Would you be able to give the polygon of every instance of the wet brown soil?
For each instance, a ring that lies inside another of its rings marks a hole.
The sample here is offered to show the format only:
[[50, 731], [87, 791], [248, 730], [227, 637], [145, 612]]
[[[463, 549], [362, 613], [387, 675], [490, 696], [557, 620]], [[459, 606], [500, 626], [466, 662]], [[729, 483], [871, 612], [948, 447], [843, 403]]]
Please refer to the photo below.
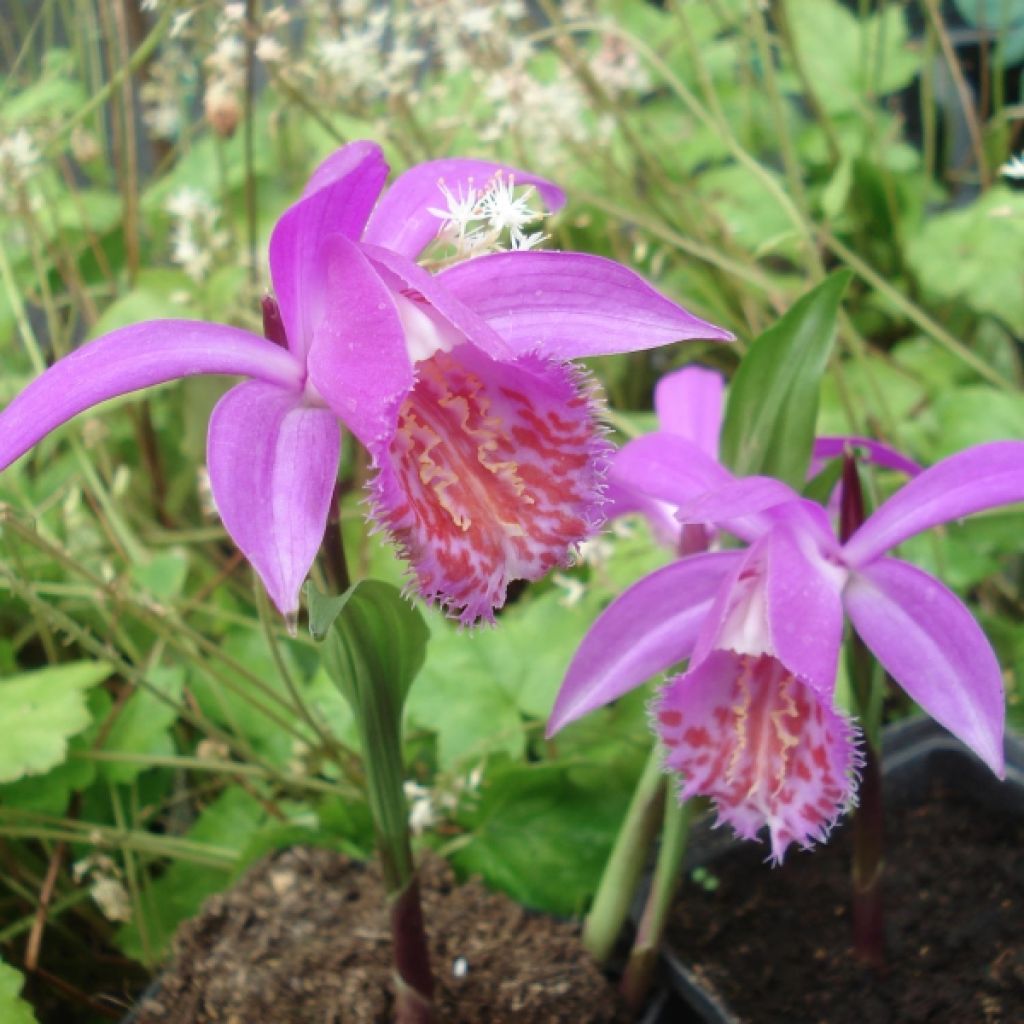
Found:
[[[176, 940], [174, 958], [155, 993], [141, 1005], [132, 1024], [375, 1024], [391, 1020], [390, 945], [382, 888], [375, 869], [328, 850], [297, 848], [272, 855], [253, 866], [231, 891], [208, 900], [199, 916], [182, 927]], [[432, 859], [421, 870], [421, 884], [438, 989], [436, 1019], [447, 1024], [606, 1024], [622, 1019], [614, 990], [580, 948], [576, 927], [526, 910], [474, 880], [459, 886], [444, 861]]]
[[824, 848], [789, 855], [781, 869], [762, 863], [765, 848], [750, 843], [710, 867], [718, 888], [685, 884], [670, 925], [669, 940], [677, 955], [712, 985], [741, 1019], [754, 1024], [904, 1024], [910, 1022], [1001, 1024], [1024, 1021], [1024, 822], [1020, 817], [984, 809], [968, 795], [954, 794], [936, 785], [926, 804], [889, 810], [886, 847], [887, 967], [881, 974], [860, 966], [851, 954], [849, 906], [850, 828], [841, 829]]

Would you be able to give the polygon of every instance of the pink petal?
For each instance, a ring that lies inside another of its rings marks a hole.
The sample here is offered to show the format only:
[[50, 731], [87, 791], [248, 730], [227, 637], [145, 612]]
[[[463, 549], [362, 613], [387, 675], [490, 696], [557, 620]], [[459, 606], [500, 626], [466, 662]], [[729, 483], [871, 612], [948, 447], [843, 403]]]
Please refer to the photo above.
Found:
[[742, 557], [737, 551], [695, 556], [672, 564], [649, 575], [630, 587], [601, 614], [578, 648], [560, 690], [548, 725], [547, 736], [552, 736], [569, 723], [625, 694], [661, 671], [689, 657], [702, 622], [723, 579]]
[[695, 366], [689, 366], [663, 376], [656, 384], [654, 402], [660, 429], [692, 441], [710, 457], [717, 459], [724, 406], [724, 378], [720, 373]]
[[234, 387], [217, 403], [209, 423], [208, 464], [214, 499], [229, 534], [259, 574], [274, 604], [286, 616], [294, 615], [299, 605], [299, 591], [322, 542], [337, 471], [340, 443], [337, 421], [328, 409], [305, 406], [301, 396], [255, 380]]
[[822, 469], [825, 462], [853, 451], [857, 453], [861, 462], [876, 465], [903, 473], [912, 477], [920, 473], [923, 467], [893, 447], [872, 439], [858, 436], [826, 436], [816, 438], [813, 446], [812, 463], [808, 475], [813, 477]]
[[314, 331], [324, 315], [328, 300], [324, 293], [324, 268], [321, 244], [332, 234], [358, 239], [387, 176], [388, 167], [379, 148], [374, 142], [352, 142], [329, 156], [315, 171], [301, 199], [287, 210], [278, 221], [271, 236], [269, 254], [272, 279], [291, 351], [303, 360], [311, 344]]
[[423, 596], [448, 606], [466, 624], [493, 617], [493, 610], [503, 604], [508, 583], [516, 579], [536, 580], [568, 558], [574, 546], [589, 536], [600, 522], [601, 486], [607, 448], [598, 431], [594, 403], [572, 367], [528, 357], [509, 364], [494, 361], [466, 343], [419, 363], [417, 383], [400, 408], [398, 429], [380, 463], [382, 469], [375, 483], [377, 514], [416, 573]]
[[385, 193], [370, 219], [364, 238], [367, 243], [384, 247], [415, 260], [424, 248], [436, 238], [444, 223], [443, 219], [430, 212], [431, 208], [445, 210], [446, 202], [439, 184], [443, 184], [454, 194], [464, 193], [470, 188], [483, 189], [499, 173], [513, 177], [517, 185], [534, 185], [549, 210], [555, 211], [565, 204], [564, 192], [547, 180], [509, 166], [484, 160], [443, 159], [419, 164], [402, 173]]
[[398, 407], [413, 385], [414, 378], [403, 329], [391, 293], [359, 246], [340, 234], [326, 240], [321, 249], [325, 286], [323, 315], [316, 328], [308, 356], [309, 380], [322, 398], [353, 433], [376, 456], [381, 444], [386, 445], [396, 429]]
[[779, 863], [792, 842], [805, 848], [825, 839], [837, 819], [853, 802], [860, 757], [856, 748], [854, 727], [809, 685], [770, 655], [746, 656], [719, 649], [684, 675], [669, 681], [653, 706], [657, 731], [667, 750], [666, 767], [682, 775], [681, 801], [699, 795], [713, 798], [720, 821], [727, 822], [741, 838], [753, 839], [764, 825], [769, 827], [772, 859]]
[[755, 536], [767, 528], [767, 519], [762, 514], [776, 507], [797, 501], [800, 497], [785, 484], [771, 477], [751, 476], [732, 480], [680, 504], [677, 516], [680, 522], [720, 524], [738, 536], [746, 538]]
[[791, 672], [807, 682], [826, 698], [834, 692], [844, 621], [841, 592], [846, 576], [844, 571], [826, 559], [813, 543], [807, 543], [807, 536], [785, 527], [771, 530], [766, 539], [767, 602], [771, 645], [777, 657]]
[[880, 506], [844, 546], [844, 555], [851, 566], [864, 566], [908, 538], [929, 528], [991, 507], [1024, 501], [1024, 441], [1000, 441], [973, 447], [945, 459], [921, 473]]
[[856, 630], [886, 670], [921, 708], [977, 753], [1000, 778], [1004, 775], [1003, 742], [1005, 700], [1001, 670], [987, 638], [959, 598], [933, 577], [910, 564], [885, 557], [860, 569], [850, 580], [844, 595], [846, 608]]
[[394, 291], [427, 307], [459, 333], [493, 358], [508, 359], [514, 356], [508, 345], [483, 319], [448, 292], [440, 278], [432, 275], [406, 257], [377, 246], [363, 245], [362, 250], [370, 259], [382, 277]]
[[648, 496], [675, 506], [685, 505], [701, 495], [728, 485], [733, 479], [728, 471], [693, 442], [677, 435], [661, 432], [655, 432], [629, 441], [615, 456], [609, 475], [611, 481], [620, 487], [635, 493]]
[[646, 518], [658, 543], [674, 551], [678, 548], [684, 528], [674, 517], [674, 507], [620, 485], [613, 479], [609, 479], [605, 491], [605, 502], [603, 510], [608, 520], [632, 513], [639, 513]]
[[727, 341], [734, 337], [728, 332], [697, 318], [655, 290], [633, 271], [611, 260], [592, 255], [566, 252], [533, 251], [489, 254], [460, 263], [440, 273], [439, 280], [456, 297], [486, 320], [516, 353], [536, 352], [561, 359], [626, 352], [654, 347], [681, 340], [697, 338]]
[[52, 430], [79, 413], [105, 400], [181, 377], [202, 374], [248, 375], [298, 392], [302, 384], [302, 367], [287, 351], [244, 330], [227, 326], [187, 320], [155, 320], [119, 329], [86, 344], [54, 364], [31, 383], [0, 414], [0, 468], [6, 467]]

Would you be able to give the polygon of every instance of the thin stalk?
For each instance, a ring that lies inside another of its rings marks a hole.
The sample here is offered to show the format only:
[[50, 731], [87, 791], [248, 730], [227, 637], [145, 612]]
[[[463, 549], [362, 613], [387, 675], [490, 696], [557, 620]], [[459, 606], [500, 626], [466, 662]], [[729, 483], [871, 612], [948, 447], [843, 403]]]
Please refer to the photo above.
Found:
[[621, 983], [621, 991], [628, 1007], [638, 1014], [647, 999], [668, 915], [681, 879], [681, 869], [688, 836], [690, 816], [690, 803], [680, 804], [676, 792], [670, 787], [665, 788], [665, 813], [658, 856], [651, 886]]
[[607, 962], [627, 916], [630, 901], [646, 862], [648, 853], [662, 819], [665, 777], [661, 767], [661, 750], [655, 743], [640, 778], [600, 880], [593, 904], [584, 923], [581, 942], [586, 950], [601, 964]]
[[[875, 684], [872, 656], [858, 636], [853, 636], [848, 647], [848, 665], [856, 707], [864, 727], [864, 757], [858, 806], [853, 814], [852, 919], [854, 952], [858, 959], [870, 967], [881, 968], [885, 964], [884, 881], [884, 810], [878, 739], [881, 699]], [[844, 459], [840, 507], [840, 535], [844, 543], [865, 520], [864, 502], [855, 458], [848, 454]]]
[[401, 713], [394, 705], [392, 687], [365, 685], [364, 681], [354, 680], [353, 692], [358, 706], [356, 717], [364, 758], [368, 800], [374, 824], [376, 847], [388, 902], [394, 961], [393, 976], [396, 996], [395, 1017], [397, 1024], [429, 1024], [434, 985], [424, 924], [418, 879], [414, 867], [408, 828], [408, 811], [403, 786], [404, 774], [401, 746]]

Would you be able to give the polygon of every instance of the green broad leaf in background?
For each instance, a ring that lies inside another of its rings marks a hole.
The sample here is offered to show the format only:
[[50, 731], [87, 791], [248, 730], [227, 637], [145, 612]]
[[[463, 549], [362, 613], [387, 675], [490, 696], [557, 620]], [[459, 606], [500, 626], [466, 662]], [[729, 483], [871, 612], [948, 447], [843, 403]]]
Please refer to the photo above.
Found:
[[[827, 110], [834, 113], [866, 110], [869, 98], [880, 98], [909, 84], [918, 72], [921, 62], [920, 54], [910, 41], [906, 16], [901, 5], [889, 4], [876, 14], [860, 18], [835, 0], [785, 0], [786, 18], [807, 77], [813, 83], [817, 97]], [[793, 75], [793, 91], [803, 92], [799, 80]]]
[[461, 873], [482, 875], [488, 884], [503, 890], [525, 905], [564, 916], [580, 913], [593, 894], [616, 833], [626, 809], [635, 779], [618, 775], [610, 776], [604, 764], [575, 768], [566, 764], [508, 764], [488, 771], [478, 803], [468, 811], [460, 823], [472, 832], [470, 840], [453, 855], [454, 864]]
[[818, 407], [820, 382], [832, 349], [840, 301], [852, 275], [848, 270], [837, 271], [799, 299], [785, 315], [755, 340], [731, 382], [722, 433], [721, 452], [724, 463], [739, 475], [764, 474], [783, 480], [798, 490], [803, 486], [813, 444]]
[[1024, 9], [1018, 0], [954, 0], [954, 4], [960, 14], [969, 25], [989, 31], [997, 46], [1005, 67], [1017, 63], [1024, 55]]
[[0, 961], [0, 1023], [5, 1024], [37, 1024], [37, 1019], [30, 1006], [20, 998], [20, 993], [24, 983], [24, 978], [21, 973], [4, 963]]
[[4, 730], [3, 741], [0, 745], [0, 782], [12, 781], [27, 775], [41, 774], [63, 761], [67, 754], [69, 738], [84, 730], [91, 720], [84, 692], [112, 674], [112, 666], [101, 662], [76, 662], [20, 674], [0, 682], [0, 717]]
[[[179, 715], [175, 703], [181, 700], [186, 672], [181, 665], [151, 669], [145, 677], [152, 689], [139, 688], [127, 701], [107, 733], [103, 746], [103, 751], [142, 755], [166, 755], [174, 753], [174, 745], [169, 731]], [[129, 783], [148, 767], [144, 760], [143, 761], [103, 762], [100, 767], [101, 772], [114, 783]]]
[[332, 677], [358, 714], [362, 706], [361, 689], [365, 687], [384, 687], [389, 690], [395, 712], [400, 715], [410, 688], [424, 661], [429, 630], [420, 612], [393, 585], [374, 580], [363, 580], [338, 597], [322, 595], [311, 583], [306, 587], [310, 631], [315, 638], [328, 641], [325, 645], [325, 662]]

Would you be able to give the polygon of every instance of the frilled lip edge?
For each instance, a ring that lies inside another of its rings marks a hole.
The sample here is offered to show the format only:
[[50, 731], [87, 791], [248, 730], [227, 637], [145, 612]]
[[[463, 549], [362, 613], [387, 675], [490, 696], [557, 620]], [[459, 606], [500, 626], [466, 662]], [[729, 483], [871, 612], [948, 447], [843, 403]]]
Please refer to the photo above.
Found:
[[[538, 352], [531, 352], [505, 360], [493, 360], [497, 365], [554, 367], [565, 374], [567, 384], [586, 404], [586, 415], [591, 427], [585, 451], [589, 469], [590, 502], [586, 512], [586, 529], [566, 550], [564, 554], [551, 568], [567, 568], [577, 563], [580, 545], [597, 534], [608, 520], [604, 509], [608, 475], [616, 448], [608, 439], [611, 429], [605, 418], [606, 398], [600, 382], [590, 369], [577, 362], [546, 356]], [[395, 435], [393, 431], [367, 446], [375, 473], [367, 482], [363, 500], [371, 536], [384, 536], [406, 566], [403, 575], [403, 595], [408, 599], [418, 596], [464, 627], [495, 624], [495, 615], [504, 605], [508, 585], [520, 579], [532, 582], [540, 578], [512, 577], [506, 580], [502, 600], [491, 608], [468, 614], [466, 605], [424, 585], [417, 571], [415, 554], [407, 540], [388, 524], [392, 504], [384, 491], [395, 488], [395, 482], [389, 479], [390, 447]], [[420, 379], [422, 371], [420, 363], [413, 366], [414, 383], [410, 391], [395, 400], [392, 419], [397, 426], [402, 407]]]
[[[730, 820], [714, 795], [700, 791], [685, 793], [688, 779], [668, 763], [671, 753], [665, 742], [664, 700], [670, 687], [683, 683], [694, 673], [711, 666], [716, 659], [734, 659], [738, 662], [758, 657], [727, 649], [715, 649], [698, 664], [679, 675], [671, 676], [660, 686], [646, 706], [649, 726], [667, 752], [662, 765], [663, 771], [675, 779], [679, 802], [700, 796], [713, 802], [702, 826], [708, 831], [720, 831], [724, 825], [729, 827], [715, 846], [724, 846], [731, 850], [736, 844], [766, 843], [769, 851], [763, 861], [779, 867], [790, 845], [794, 845], [805, 851], [811, 851], [818, 845], [827, 842], [833, 830], [858, 804], [858, 794], [865, 758], [863, 734], [856, 719], [837, 707], [825, 708], [825, 715], [831, 717], [840, 734], [835, 738], [844, 747], [849, 759], [842, 779], [833, 783], [846, 785], [843, 799], [811, 829], [807, 829], [805, 838], [789, 833], [780, 851], [773, 842], [771, 825], [767, 822], [748, 834], [743, 834], [737, 824]], [[787, 671], [795, 682], [820, 700], [815, 687], [802, 677]]]
[[[1024, 819], [1024, 735], [1008, 731], [1005, 740], [1007, 774], [1005, 780], [999, 780], [973, 752], [928, 716], [923, 715], [886, 726], [882, 731], [882, 775], [887, 807], [912, 806], [925, 798], [936, 778], [955, 792], [983, 802], [994, 811]], [[700, 1019], [721, 1024], [741, 1024], [740, 1018], [704, 975], [691, 967], [686, 955], [665, 942], [659, 950], [669, 984], [686, 1005], [701, 1015]], [[691, 824], [682, 870], [685, 878], [698, 868], [710, 869], [749, 848], [749, 842], [735, 837], [712, 822], [710, 812]], [[651, 882], [650, 875], [641, 883], [640, 897], [631, 904], [634, 924], [638, 924]]]

